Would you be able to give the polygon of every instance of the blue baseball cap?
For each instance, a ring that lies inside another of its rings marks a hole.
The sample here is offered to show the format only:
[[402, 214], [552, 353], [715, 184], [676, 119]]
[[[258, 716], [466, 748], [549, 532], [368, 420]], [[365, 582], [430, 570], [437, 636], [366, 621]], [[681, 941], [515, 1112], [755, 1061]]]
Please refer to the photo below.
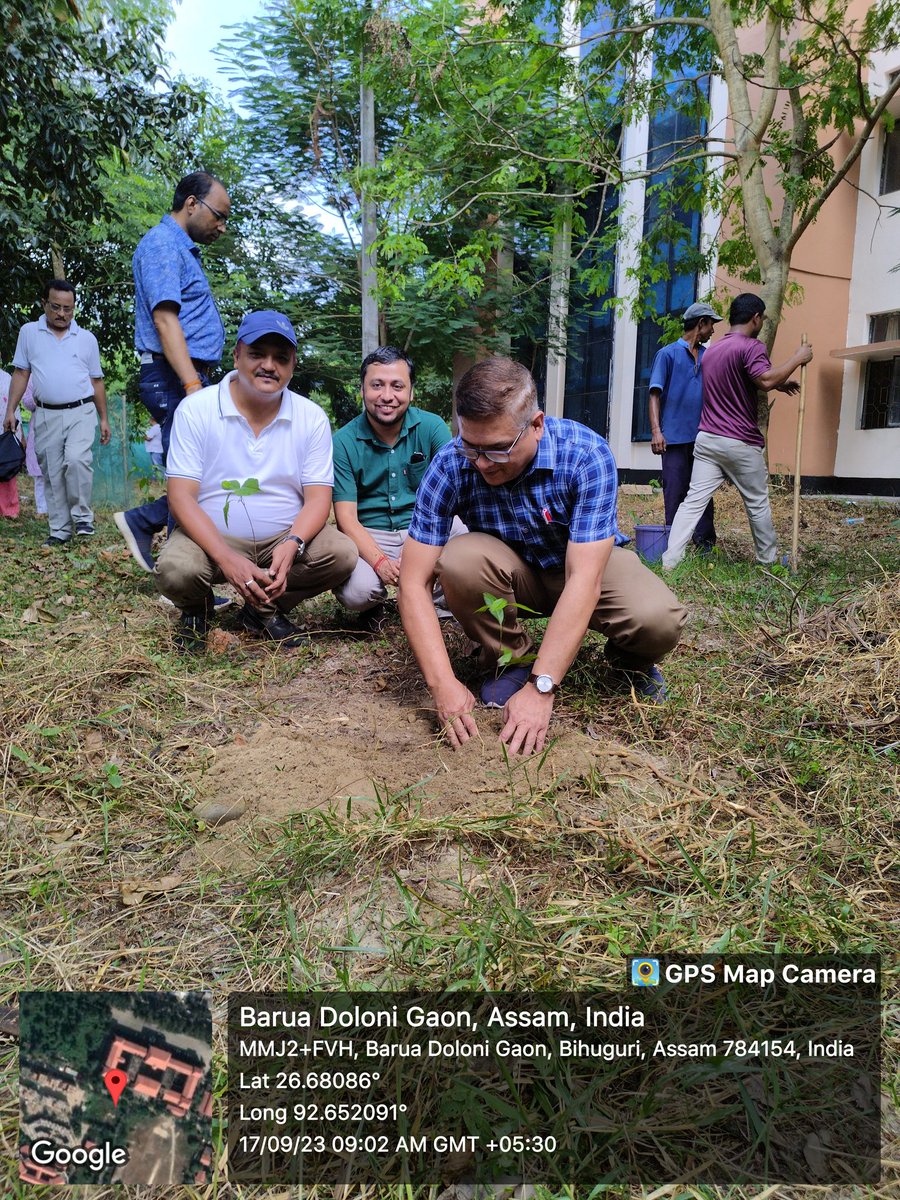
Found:
[[237, 340], [251, 344], [265, 335], [276, 334], [285, 338], [296, 348], [298, 344], [296, 334], [292, 325], [288, 318], [282, 314], [271, 310], [264, 310], [249, 313], [245, 315], [238, 330]]

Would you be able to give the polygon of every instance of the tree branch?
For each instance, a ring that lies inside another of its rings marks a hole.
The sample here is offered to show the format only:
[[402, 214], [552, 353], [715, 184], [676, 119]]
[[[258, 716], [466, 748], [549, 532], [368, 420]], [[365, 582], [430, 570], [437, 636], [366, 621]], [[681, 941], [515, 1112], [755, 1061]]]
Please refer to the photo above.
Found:
[[826, 201], [848, 174], [858, 159], [881, 118], [887, 110], [892, 100], [900, 91], [900, 71], [891, 78], [888, 86], [858, 133], [855, 142], [841, 164], [835, 171], [792, 231], [785, 245], [786, 254], [790, 254], [804, 232], [814, 222]]

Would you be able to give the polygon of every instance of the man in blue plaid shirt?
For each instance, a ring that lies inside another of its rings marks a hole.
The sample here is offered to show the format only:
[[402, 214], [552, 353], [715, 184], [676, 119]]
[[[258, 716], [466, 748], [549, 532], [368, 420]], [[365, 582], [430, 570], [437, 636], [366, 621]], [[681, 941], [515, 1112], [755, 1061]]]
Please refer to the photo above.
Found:
[[[628, 550], [616, 524], [617, 472], [610, 448], [602, 437], [576, 422], [547, 417], [539, 410], [534, 382], [527, 369], [507, 358], [497, 357], [475, 364], [458, 383], [456, 396], [459, 436], [436, 453], [419, 488], [401, 564], [399, 601], [404, 627], [435, 703], [438, 721], [455, 748], [477, 733], [474, 696], [453, 672], [430, 597], [435, 579], [440, 580], [446, 603], [470, 638], [481, 646], [480, 662], [488, 673], [480, 692], [483, 704], [504, 709], [502, 739], [514, 754], [541, 751], [552, 714], [554, 695], [590, 627], [607, 635], [606, 657], [640, 696], [656, 701], [665, 699], [665, 684], [656, 662], [676, 645], [687, 614], [669, 589]], [[515, 610], [517, 603], [550, 617], [541, 646], [529, 666], [517, 661], [529, 655], [532, 643]], [[484, 606], [484, 592], [507, 601], [502, 625]], [[450, 539], [451, 522], [458, 514], [470, 533]]]

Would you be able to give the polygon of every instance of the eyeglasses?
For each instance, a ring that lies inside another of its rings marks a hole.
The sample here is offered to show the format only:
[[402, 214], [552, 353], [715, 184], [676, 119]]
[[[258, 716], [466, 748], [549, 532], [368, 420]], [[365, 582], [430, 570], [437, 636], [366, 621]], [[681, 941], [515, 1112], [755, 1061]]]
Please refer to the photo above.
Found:
[[198, 197], [194, 197], [197, 202], [207, 208], [222, 225], [227, 224], [228, 219], [228, 215], [213, 207], [204, 200]]
[[458, 452], [469, 461], [474, 463], [482, 456], [489, 462], [500, 464], [509, 462], [512, 452], [525, 430], [531, 426], [531, 421], [520, 427], [519, 433], [511, 445], [506, 450], [486, 449], [466, 445], [461, 438], [457, 438], [455, 445]]
[[64, 305], [48, 301], [45, 301], [46, 306], [54, 313], [63, 314], [70, 314], [74, 312], [74, 305]]

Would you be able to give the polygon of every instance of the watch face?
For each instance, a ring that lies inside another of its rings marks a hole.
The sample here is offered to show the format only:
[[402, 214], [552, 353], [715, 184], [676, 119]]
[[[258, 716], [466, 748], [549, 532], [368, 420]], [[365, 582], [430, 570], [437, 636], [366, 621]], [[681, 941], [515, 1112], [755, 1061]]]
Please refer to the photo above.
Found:
[[548, 675], [538, 675], [535, 680], [535, 684], [538, 691], [544, 694], [550, 693], [553, 689], [553, 683], [552, 678]]

